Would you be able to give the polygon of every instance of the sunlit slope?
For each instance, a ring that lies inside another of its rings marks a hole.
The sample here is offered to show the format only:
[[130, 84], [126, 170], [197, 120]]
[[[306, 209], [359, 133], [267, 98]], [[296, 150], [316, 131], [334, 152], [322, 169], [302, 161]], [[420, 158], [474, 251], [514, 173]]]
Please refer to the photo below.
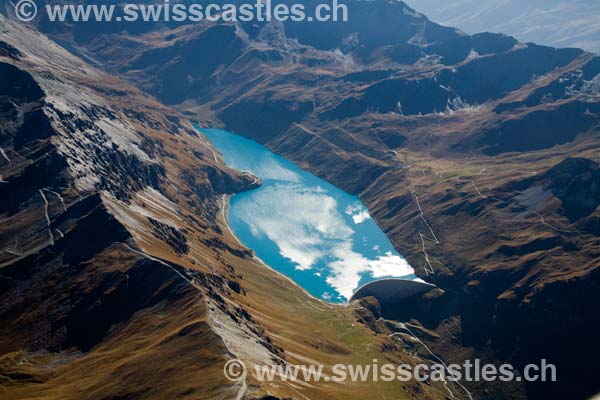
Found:
[[0, 86], [4, 127], [0, 216], [2, 255], [0, 270], [0, 398], [15, 399], [88, 399], [259, 398], [268, 394], [284, 398], [367, 398], [375, 392], [392, 398], [440, 398], [442, 384], [400, 383], [295, 384], [291, 383], [228, 382], [223, 375], [224, 362], [237, 357], [248, 363], [270, 363], [277, 360], [293, 363], [370, 363], [374, 359], [414, 363], [420, 361], [391, 342], [386, 332], [376, 333], [357, 321], [354, 306], [335, 307], [316, 300], [288, 280], [262, 264], [236, 241], [223, 220], [224, 195], [254, 187], [253, 177], [235, 173], [220, 162], [206, 142], [180, 116], [132, 87], [85, 64], [34, 31], [14, 25], [2, 18], [0, 65], [12, 77]]

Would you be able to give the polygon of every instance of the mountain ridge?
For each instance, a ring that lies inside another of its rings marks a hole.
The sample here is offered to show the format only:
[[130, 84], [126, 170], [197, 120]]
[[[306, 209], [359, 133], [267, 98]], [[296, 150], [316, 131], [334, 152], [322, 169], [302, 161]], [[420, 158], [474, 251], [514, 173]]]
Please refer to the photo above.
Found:
[[[222, 373], [226, 361], [238, 358], [248, 364], [300, 363], [309, 358], [329, 366], [338, 363], [351, 364], [380, 357], [391, 362], [414, 362], [401, 348], [390, 352], [387, 338], [355, 323], [354, 307], [334, 307], [310, 297], [296, 285], [264, 265], [239, 244], [228, 229], [222, 211], [226, 195], [255, 187], [255, 178], [228, 169], [207, 142], [182, 116], [122, 81], [85, 64], [37, 32], [0, 17], [2, 49], [0, 68], [8, 68], [21, 78], [4, 82], [0, 88], [3, 125], [11, 128], [2, 132], [2, 199], [2, 222], [0, 276], [0, 319], [2, 323], [0, 366], [1, 396], [16, 399], [42, 398], [77, 399], [144, 398], [289, 398], [299, 396], [295, 385], [262, 383], [251, 377], [239, 382], [228, 381]], [[350, 384], [340, 390], [336, 384], [307, 387], [304, 392], [312, 396], [332, 398], [365, 397], [374, 386]], [[413, 382], [403, 386], [385, 385], [377, 389], [391, 396], [418, 393], [433, 399], [445, 388]], [[296, 319], [273, 319], [273, 314], [296, 315]], [[46, 127], [40, 135], [35, 127]]]
[[[449, 363], [477, 356], [493, 362], [510, 362], [520, 366], [544, 356], [554, 359], [566, 375], [557, 385], [515, 384], [470, 387], [474, 392], [499, 397], [507, 391], [517, 398], [557, 398], [568, 395], [585, 397], [597, 390], [593, 382], [594, 367], [569, 351], [571, 342], [590, 344], [590, 359], [595, 359], [593, 332], [599, 324], [593, 305], [598, 303], [598, 208], [586, 205], [590, 212], [574, 219], [569, 203], [581, 204], [579, 184], [572, 185], [574, 197], [562, 193], [551, 183], [581, 173], [592, 186], [598, 158], [599, 57], [582, 51], [524, 44], [503, 35], [465, 35], [454, 29], [440, 27], [401, 3], [372, 2], [373, 13], [389, 14], [376, 32], [391, 30], [390, 22], [402, 21], [404, 29], [379, 43], [362, 24], [352, 46], [340, 51], [349, 32], [346, 27], [335, 32], [332, 42], [315, 43], [323, 26], [268, 24], [253, 26], [197, 23], [132, 33], [119, 32], [120, 42], [112, 40], [117, 33], [102, 34], [102, 26], [92, 26], [89, 31], [68, 30], [75, 38], [41, 27], [49, 36], [65, 41], [96, 60], [102, 68], [117, 73], [142, 90], [175, 107], [185, 118], [220, 125], [256, 140], [351, 193], [358, 193], [388, 237], [422, 277], [437, 284], [444, 292], [428, 293], [411, 303], [415, 311], [395, 315], [401, 304], [381, 305], [383, 314], [362, 314], [362, 320], [378, 334], [395, 325], [377, 318], [412, 322], [417, 332], [436, 332], [438, 336], [425, 334], [419, 338]], [[157, 252], [175, 257], [164, 240], [170, 229], [159, 226], [161, 242], [146, 233], [135, 239], [150, 241]], [[111, 202], [112, 212], [125, 220], [129, 212], [121, 200]], [[194, 208], [205, 217], [215, 216], [218, 205], [213, 203], [208, 209]], [[540, 331], [557, 346], [549, 349], [537, 340]], [[201, 185], [200, 194], [210, 193], [212, 184], [186, 183], [191, 186]], [[255, 296], [261, 285], [253, 281], [247, 292]], [[587, 159], [579, 165], [565, 162], [567, 158]], [[175, 218], [160, 214], [152, 219], [163, 222]], [[154, 195], [147, 192], [133, 200], [146, 201]], [[399, 347], [410, 346], [410, 338], [405, 336]], [[216, 53], [210, 63], [203, 63], [206, 55]], [[7, 46], [2, 54], [17, 54]], [[568, 328], [561, 321], [570, 315]], [[275, 279], [265, 272], [261, 279]]]
[[428, 15], [434, 20], [445, 25], [458, 27], [470, 33], [486, 31], [500, 32], [518, 37], [522, 41], [539, 43], [557, 47], [575, 47], [598, 53], [600, 49], [598, 38], [599, 28], [595, 20], [599, 10], [597, 5], [594, 1], [580, 0], [567, 2], [558, 0], [552, 1], [536, 1], [524, 2], [504, 1], [496, 4], [475, 2], [469, 0], [457, 1], [450, 4], [432, 0], [409, 1], [410, 5]]

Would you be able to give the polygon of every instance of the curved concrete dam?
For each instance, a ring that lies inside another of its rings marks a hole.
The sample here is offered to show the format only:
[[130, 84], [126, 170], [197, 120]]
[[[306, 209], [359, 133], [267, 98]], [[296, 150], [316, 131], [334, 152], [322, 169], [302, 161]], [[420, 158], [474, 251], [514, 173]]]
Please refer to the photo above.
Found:
[[369, 282], [356, 290], [350, 299], [351, 301], [370, 296], [374, 297], [381, 303], [394, 303], [414, 295], [436, 288], [436, 286], [431, 284], [415, 280], [410, 280], [398, 278], [386, 278]]

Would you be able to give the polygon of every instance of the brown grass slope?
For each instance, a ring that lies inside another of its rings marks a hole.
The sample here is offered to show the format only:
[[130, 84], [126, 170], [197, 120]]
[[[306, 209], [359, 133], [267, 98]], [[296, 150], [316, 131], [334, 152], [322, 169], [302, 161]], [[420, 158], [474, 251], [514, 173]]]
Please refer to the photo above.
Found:
[[268, 394], [282, 398], [365, 398], [377, 393], [388, 398], [441, 398], [445, 387], [434, 382], [340, 384], [328, 383], [279, 383], [271, 385], [252, 380], [233, 384], [225, 379], [221, 370], [228, 359], [239, 358], [250, 364], [278, 362], [369, 363], [374, 359], [414, 363], [419, 360], [393, 344], [384, 333], [377, 334], [355, 320], [355, 306], [329, 306], [309, 296], [297, 286], [259, 262], [230, 233], [222, 216], [224, 196], [253, 186], [253, 178], [227, 169], [202, 137], [176, 113], [118, 79], [92, 68], [36, 32], [0, 17], [0, 65], [4, 73], [0, 86], [2, 149], [0, 195], [0, 399], [204, 399], [259, 398]]
[[[431, 26], [423, 18], [404, 12], [400, 4], [389, 13], [416, 28], [407, 41], [389, 45], [384, 34], [342, 54], [310, 40], [311, 26], [305, 26], [307, 37], [290, 25], [283, 29], [267, 24], [245, 33], [231, 25], [191, 25], [127, 36], [128, 46], [113, 45], [110, 35], [76, 39], [78, 45], [105, 60], [104, 67], [118, 72], [139, 87], [172, 104], [194, 119], [218, 124], [255, 139], [342, 188], [360, 195], [399, 251], [406, 256], [422, 277], [439, 285], [447, 294], [440, 300], [401, 318], [415, 318], [440, 335], [425, 339], [448, 360], [456, 361], [478, 355], [496, 361], [509, 361], [519, 365], [545, 358], [555, 361], [564, 374], [558, 385], [518, 387], [520, 397], [587, 396], [598, 390], [591, 377], [598, 371], [591, 363], [600, 353], [592, 332], [597, 328], [599, 238], [598, 234], [598, 127], [600, 110], [597, 84], [600, 58], [574, 49], [558, 49], [519, 43], [507, 36], [486, 34], [469, 36]], [[215, 43], [226, 44], [226, 51], [207, 64], [200, 58], [215, 51]], [[590, 357], [571, 351], [571, 343], [583, 343]], [[555, 347], [538, 340], [541, 331]], [[486, 387], [476, 388], [490, 397]], [[423, 24], [432, 29], [419, 30]]]
[[[574, 49], [559, 49], [520, 43], [508, 36], [488, 34], [468, 35], [437, 25], [398, 2], [377, 1], [368, 3], [349, 1], [353, 23], [340, 27], [324, 24], [236, 26], [229, 24], [147, 26], [141, 31], [106, 33], [104, 25], [48, 31], [96, 60], [101, 67], [117, 73], [164, 102], [175, 105], [189, 118], [208, 124], [218, 124], [255, 139], [349, 192], [359, 194], [399, 251], [406, 256], [420, 275], [444, 289], [446, 295], [428, 297], [414, 313], [397, 313], [406, 307], [394, 304], [390, 318], [415, 319], [435, 334], [422, 337], [450, 362], [476, 356], [522, 364], [545, 357], [557, 363], [563, 375], [558, 385], [518, 387], [518, 395], [534, 398], [587, 397], [600, 389], [593, 378], [598, 369], [592, 363], [600, 354], [594, 335], [598, 327], [598, 296], [599, 224], [597, 184], [600, 57]], [[477, 392], [503, 399], [502, 389], [479, 388]], [[345, 40], [353, 32], [359, 32], [352, 44]], [[585, 356], [573, 349], [573, 343], [585, 349]]]

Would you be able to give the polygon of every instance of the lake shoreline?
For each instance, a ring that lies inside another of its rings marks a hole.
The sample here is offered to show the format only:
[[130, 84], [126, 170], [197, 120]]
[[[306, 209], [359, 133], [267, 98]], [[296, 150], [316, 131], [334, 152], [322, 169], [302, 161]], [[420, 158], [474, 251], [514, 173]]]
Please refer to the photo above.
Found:
[[227, 197], [223, 204], [223, 218], [229, 230], [239, 243], [252, 250], [261, 263], [285, 276], [315, 298], [330, 304], [347, 304], [356, 289], [370, 282], [385, 278], [417, 279], [414, 270], [397, 251], [372, 217], [361, 199], [304, 170], [297, 165], [256, 142], [222, 129], [197, 128], [221, 155], [222, 159], [230, 168], [256, 176], [263, 183], [260, 187]]

